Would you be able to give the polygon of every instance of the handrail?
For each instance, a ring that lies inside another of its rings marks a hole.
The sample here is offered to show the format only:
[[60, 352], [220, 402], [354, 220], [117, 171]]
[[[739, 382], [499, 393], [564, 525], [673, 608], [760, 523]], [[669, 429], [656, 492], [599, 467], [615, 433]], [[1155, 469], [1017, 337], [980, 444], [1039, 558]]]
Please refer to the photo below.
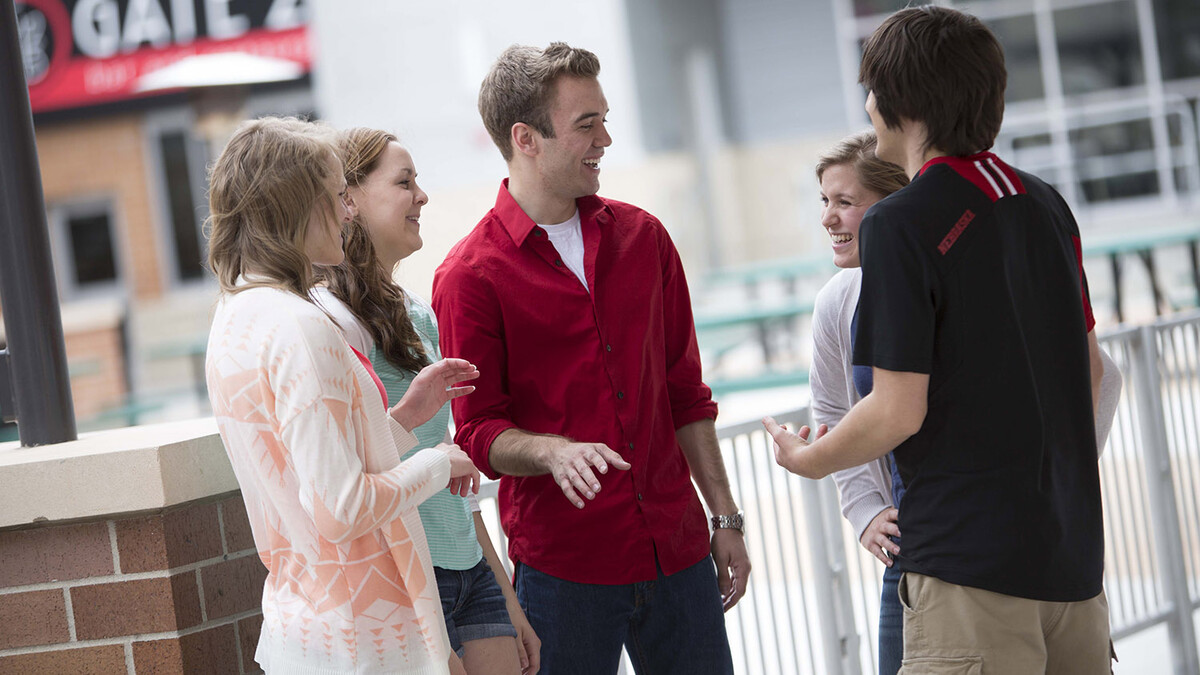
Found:
[[[1108, 593], [1114, 640], [1166, 626], [1176, 672], [1196, 672], [1197, 650], [1189, 613], [1200, 606], [1200, 534], [1196, 534], [1200, 517], [1200, 439], [1200, 310], [1161, 319], [1150, 326], [1119, 327], [1100, 336], [1100, 342], [1122, 369], [1125, 383], [1108, 446], [1100, 461], [1106, 540], [1105, 586]], [[785, 672], [838, 675], [872, 672], [881, 572], [879, 562], [858, 544], [857, 535], [841, 516], [833, 480], [809, 481], [791, 475], [774, 465], [770, 441], [756, 420], [717, 429], [733, 494], [747, 515], [747, 542], [754, 568], [748, 594], [726, 616], [736, 673]], [[810, 422], [807, 406], [774, 416], [794, 428]], [[489, 502], [496, 497], [498, 482], [488, 482], [480, 489], [480, 502]], [[502, 552], [504, 534], [490, 522]]]

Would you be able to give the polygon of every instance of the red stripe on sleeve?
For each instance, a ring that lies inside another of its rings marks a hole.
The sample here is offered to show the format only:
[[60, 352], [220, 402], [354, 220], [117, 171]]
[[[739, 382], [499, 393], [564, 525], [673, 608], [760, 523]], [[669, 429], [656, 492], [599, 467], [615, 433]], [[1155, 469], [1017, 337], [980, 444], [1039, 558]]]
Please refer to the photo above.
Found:
[[1084, 311], [1086, 328], [1086, 332], [1090, 332], [1094, 329], [1095, 321], [1093, 312], [1088, 293], [1082, 260], [1081, 239], [1077, 236], [1072, 236], [1072, 242], [1074, 247], [1079, 275], [1080, 282], [1082, 303]]

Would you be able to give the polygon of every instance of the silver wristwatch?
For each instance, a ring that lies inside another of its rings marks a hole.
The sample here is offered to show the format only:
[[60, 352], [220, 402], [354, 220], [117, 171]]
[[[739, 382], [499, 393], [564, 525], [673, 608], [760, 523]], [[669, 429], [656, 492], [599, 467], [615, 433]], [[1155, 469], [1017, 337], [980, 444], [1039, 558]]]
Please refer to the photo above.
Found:
[[740, 511], [731, 515], [716, 515], [711, 517], [711, 524], [713, 529], [733, 529], [743, 533], [744, 519], [744, 514]]

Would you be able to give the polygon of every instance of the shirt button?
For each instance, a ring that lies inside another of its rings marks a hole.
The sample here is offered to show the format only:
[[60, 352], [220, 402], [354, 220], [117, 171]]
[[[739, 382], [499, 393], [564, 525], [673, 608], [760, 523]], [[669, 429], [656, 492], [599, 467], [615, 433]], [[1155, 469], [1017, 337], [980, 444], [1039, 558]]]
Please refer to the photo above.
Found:
[[621, 391], [620, 390], [617, 394], [617, 398], [619, 399], [623, 399], [624, 397], [624, 393]]
[[606, 346], [605, 347], [607, 352], [611, 352], [612, 351], [612, 347], [611, 344], [606, 344]]
[[539, 228], [535, 228], [533, 232], [534, 236], [539, 237], [543, 236], [543, 231]]
[[564, 263], [561, 259], [556, 259], [555, 264], [559, 267], [563, 267]]
[[637, 500], [641, 501], [643, 500], [643, 496], [641, 492], [637, 493]]
[[633, 442], [629, 442], [628, 445], [628, 447], [631, 451], [634, 447], [634, 443]]

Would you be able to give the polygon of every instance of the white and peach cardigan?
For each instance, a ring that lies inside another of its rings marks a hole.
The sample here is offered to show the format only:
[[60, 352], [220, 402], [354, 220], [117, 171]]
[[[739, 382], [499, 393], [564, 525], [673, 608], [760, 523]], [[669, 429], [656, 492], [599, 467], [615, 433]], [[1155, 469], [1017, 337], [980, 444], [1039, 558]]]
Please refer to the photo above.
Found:
[[269, 573], [263, 593], [263, 624], [256, 659], [268, 674], [376, 673], [447, 674], [449, 645], [426, 540], [415, 506], [449, 483], [449, 460], [443, 452], [429, 448], [400, 463], [400, 458], [417, 440], [386, 413], [371, 377], [326, 314], [302, 298], [273, 288], [255, 288], [224, 296], [216, 310], [208, 344], [206, 374], [214, 413], [241, 490], [259, 554]]

